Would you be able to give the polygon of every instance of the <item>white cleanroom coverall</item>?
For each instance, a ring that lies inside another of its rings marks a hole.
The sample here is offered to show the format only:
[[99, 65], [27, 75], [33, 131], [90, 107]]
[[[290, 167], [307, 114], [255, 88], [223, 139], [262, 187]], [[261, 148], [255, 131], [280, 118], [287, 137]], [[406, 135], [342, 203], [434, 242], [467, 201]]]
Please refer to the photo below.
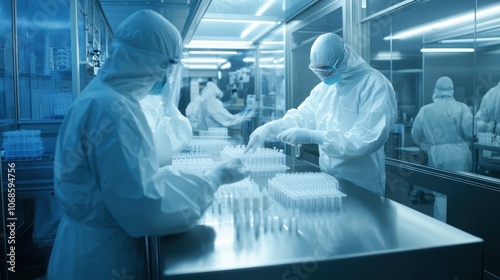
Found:
[[151, 130], [138, 102], [164, 77], [174, 60], [181, 55], [181, 38], [174, 26], [156, 12], [143, 10], [130, 15], [116, 30], [110, 53], [99, 73], [80, 95], [69, 109], [61, 126], [56, 146], [54, 166], [54, 182], [55, 194], [62, 206], [64, 215], [59, 226], [49, 263], [47, 275], [49, 280], [69, 279], [76, 280], [128, 278], [132, 279], [147, 279], [145, 235], [164, 235], [184, 231], [193, 226], [212, 202], [214, 193], [220, 184], [229, 183], [242, 179], [248, 172], [241, 170], [241, 161], [224, 162], [200, 176], [169, 168], [160, 168]]
[[198, 123], [198, 130], [206, 130], [211, 127], [227, 127], [241, 123], [249, 119], [254, 115], [254, 111], [250, 110], [245, 110], [237, 114], [231, 114], [224, 106], [221, 100], [223, 93], [214, 82], [207, 82], [206, 86], [201, 93], [201, 118]]
[[467, 105], [454, 99], [454, 92], [452, 80], [448, 77], [441, 77], [436, 83], [433, 95], [433, 103], [423, 106], [418, 113], [413, 124], [412, 133], [412, 137], [415, 143], [427, 151], [428, 155], [429, 166], [452, 171], [470, 171], [471, 163], [471, 152], [469, 148], [469, 142], [472, 136], [472, 113]]
[[489, 132], [495, 134], [500, 134], [500, 81], [496, 86], [492, 87], [484, 96], [481, 101], [480, 107], [474, 118], [477, 123], [478, 132]]
[[318, 37], [313, 44], [310, 55], [310, 67], [323, 81], [312, 89], [309, 96], [296, 108], [289, 109], [283, 118], [268, 123], [256, 129], [251, 135], [246, 151], [249, 151], [266, 139], [274, 137], [283, 142], [293, 144], [319, 144], [319, 163], [322, 170], [327, 173], [352, 182], [383, 196], [385, 189], [385, 167], [384, 144], [394, 123], [396, 114], [396, 104], [395, 93], [389, 81], [378, 71], [371, 67], [349, 46], [336, 34], [328, 33]]
[[[415, 143], [423, 150], [427, 151], [429, 166], [452, 171], [470, 171], [472, 155], [468, 145], [473, 133], [472, 126], [472, 114], [468, 106], [461, 102], [457, 102], [454, 97], [454, 86], [451, 78], [444, 76], [437, 80], [433, 94], [433, 103], [423, 106], [418, 113], [413, 124], [412, 133], [412, 137]], [[438, 192], [434, 192], [435, 197], [434, 208], [434, 217], [446, 223], [447, 204], [447, 200], [446, 196]]]

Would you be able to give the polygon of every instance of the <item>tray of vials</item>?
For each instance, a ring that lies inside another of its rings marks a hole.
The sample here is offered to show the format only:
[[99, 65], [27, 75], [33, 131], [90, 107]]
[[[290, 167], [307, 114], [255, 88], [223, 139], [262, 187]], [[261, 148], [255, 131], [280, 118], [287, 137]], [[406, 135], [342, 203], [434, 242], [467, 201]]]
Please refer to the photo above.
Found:
[[300, 211], [313, 212], [335, 211], [341, 209], [342, 199], [346, 195], [339, 190], [338, 182], [336, 178], [325, 173], [319, 172], [300, 172], [296, 173], [278, 174], [273, 178], [268, 181], [268, 189], [270, 196], [284, 207], [288, 209], [299, 209]]
[[198, 174], [202, 174], [206, 171], [215, 167], [215, 162], [212, 157], [211, 154], [202, 152], [182, 152], [184, 153], [179, 153], [172, 157], [172, 166], [181, 170], [187, 170]]
[[43, 142], [40, 136], [41, 132], [40, 130], [17, 130], [13, 131], [6, 131], [2, 133], [3, 138], [3, 142], [2, 147], [3, 148], [2, 157], [7, 160], [26, 159], [38, 159], [42, 157], [44, 153], [44, 149]]
[[221, 159], [225, 160], [234, 158], [238, 158], [242, 159], [244, 163], [250, 171], [250, 177], [262, 185], [261, 179], [264, 179], [266, 184], [268, 179], [273, 177], [279, 173], [285, 173], [289, 168], [286, 164], [286, 156], [282, 150], [267, 148], [258, 148], [253, 152], [244, 153], [245, 147], [244, 145], [230, 145], [223, 148], [221, 152]]

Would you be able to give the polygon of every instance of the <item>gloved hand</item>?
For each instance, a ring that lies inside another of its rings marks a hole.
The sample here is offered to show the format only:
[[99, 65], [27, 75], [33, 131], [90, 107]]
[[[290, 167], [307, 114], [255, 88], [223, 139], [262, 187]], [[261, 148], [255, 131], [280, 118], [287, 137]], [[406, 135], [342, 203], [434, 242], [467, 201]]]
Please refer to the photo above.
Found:
[[241, 159], [232, 159], [220, 163], [213, 169], [206, 174], [207, 177], [214, 182], [219, 186], [224, 184], [228, 184], [236, 182], [241, 180], [248, 176], [250, 172], [249, 170], [245, 168]]
[[320, 145], [323, 144], [324, 138], [326, 134], [326, 131], [322, 131], [306, 129], [302, 128], [290, 128], [285, 130], [275, 137], [280, 141], [289, 144], [316, 144]]
[[249, 138], [248, 143], [243, 153], [247, 153], [251, 151], [253, 153], [264, 141], [264, 140], [273, 138], [277, 134], [276, 129], [277, 124], [276, 121], [272, 121], [265, 124], [256, 128], [252, 133]]

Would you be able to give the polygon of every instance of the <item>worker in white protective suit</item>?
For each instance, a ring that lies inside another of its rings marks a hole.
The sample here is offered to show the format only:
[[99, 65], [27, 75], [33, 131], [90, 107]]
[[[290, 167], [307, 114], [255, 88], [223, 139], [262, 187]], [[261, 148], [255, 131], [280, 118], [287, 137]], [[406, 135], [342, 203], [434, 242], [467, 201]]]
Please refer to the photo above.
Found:
[[454, 99], [454, 88], [452, 80], [445, 76], [438, 79], [436, 83], [433, 95], [433, 103], [423, 106], [418, 113], [414, 121], [412, 131], [412, 137], [415, 143], [420, 146], [422, 150], [427, 151], [428, 155], [429, 166], [452, 171], [469, 171], [471, 166], [471, 152], [469, 148], [469, 142], [472, 136], [472, 113], [467, 105]]
[[[180, 112], [172, 99], [179, 95], [180, 91], [180, 87], [176, 87], [174, 81], [169, 81], [163, 88], [154, 94], [150, 94], [140, 100], [141, 107], [152, 132], [158, 161], [161, 167], [172, 163], [172, 157], [183, 150], [189, 143], [192, 137], [192, 128], [189, 120], [184, 116]], [[171, 75], [179, 80], [182, 79], [182, 68], [177, 66]]]
[[[223, 97], [223, 93], [214, 82], [209, 81], [201, 92], [201, 96], [199, 100], [201, 113], [198, 120], [197, 127], [198, 130], [206, 130], [210, 127], [227, 127], [239, 124], [251, 118], [254, 114], [255, 110], [248, 108], [237, 114], [231, 114], [224, 106], [220, 99]], [[186, 114], [188, 114], [188, 107], [186, 110]]]
[[61, 126], [55, 152], [54, 171], [55, 193], [62, 206], [64, 214], [58, 229], [48, 268], [48, 279], [103, 279], [107, 280], [122, 277], [147, 280], [145, 236], [165, 235], [185, 231], [195, 224], [212, 202], [214, 194], [219, 185], [239, 181], [249, 173], [243, 168], [241, 160], [224, 161], [203, 175], [197, 175], [168, 167], [160, 168], [151, 130], [138, 102], [150, 92], [156, 92], [166, 84], [166, 75], [181, 54], [181, 37], [175, 27], [158, 13], [142, 9], [128, 17], [116, 30], [109, 56], [97, 75], [70, 107]]
[[487, 132], [495, 134], [500, 134], [500, 81], [496, 86], [492, 87], [484, 96], [481, 102], [480, 107], [474, 119], [477, 123], [477, 128], [478, 132]]
[[319, 164], [322, 171], [349, 181], [381, 195], [385, 194], [385, 159], [383, 146], [388, 137], [396, 115], [396, 103], [395, 94], [391, 84], [381, 73], [371, 67], [349, 46], [336, 34], [328, 33], [319, 36], [311, 47], [309, 68], [322, 80], [297, 109], [293, 108], [287, 111], [283, 118], [269, 122], [256, 129], [250, 136], [246, 152], [253, 150], [266, 139], [275, 137], [282, 142], [295, 145], [308, 144], [319, 144]]
[[[414, 141], [422, 150], [427, 151], [429, 166], [452, 171], [470, 171], [471, 163], [471, 152], [469, 148], [469, 142], [472, 136], [472, 113], [467, 105], [454, 99], [454, 87], [453, 82], [450, 77], [444, 76], [438, 79], [436, 83], [433, 95], [433, 103], [423, 106], [418, 113], [414, 121], [412, 131], [412, 137]], [[446, 221], [446, 196], [440, 193], [434, 192], [435, 197], [434, 208], [434, 217], [442, 221]]]
[[189, 121], [185, 116], [184, 117], [172, 101], [163, 101], [161, 95], [149, 95], [140, 100], [140, 104], [147, 121], [152, 132], [157, 158], [160, 166], [170, 165], [172, 162], [172, 157], [183, 150], [189, 143], [192, 137], [192, 129]]

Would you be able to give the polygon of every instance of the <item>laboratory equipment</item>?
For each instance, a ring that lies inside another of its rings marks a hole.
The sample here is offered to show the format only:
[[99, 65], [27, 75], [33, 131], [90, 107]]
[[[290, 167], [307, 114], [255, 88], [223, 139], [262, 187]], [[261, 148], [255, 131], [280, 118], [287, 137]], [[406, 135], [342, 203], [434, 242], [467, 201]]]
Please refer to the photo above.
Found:
[[193, 136], [190, 142], [185, 149], [185, 151], [197, 153], [207, 153], [211, 155], [214, 161], [219, 161], [222, 149], [226, 146], [230, 145], [228, 133], [228, 129], [225, 127], [211, 127], [203, 131], [199, 131], [199, 135]]
[[202, 174], [206, 171], [213, 168], [215, 164], [215, 162], [212, 157], [211, 154], [202, 152], [182, 152], [184, 153], [179, 153], [172, 157], [172, 166], [181, 170], [187, 170], [198, 174]]
[[190, 142], [185, 149], [185, 151], [201, 153], [206, 153], [210, 154], [215, 161], [220, 161], [220, 154], [223, 148], [231, 144], [230, 142], [226, 140], [203, 136], [194, 136]]
[[71, 51], [70, 47], [51, 47], [50, 50], [49, 61], [50, 59], [50, 70], [53, 71], [58, 71], [62, 70], [67, 71], [71, 70]]
[[34, 96], [38, 96], [39, 101], [39, 105], [40, 118], [47, 119], [62, 119], [73, 102], [73, 98], [72, 91], [67, 89], [45, 89], [43, 90], [33, 90]]
[[347, 196], [339, 190], [338, 182], [336, 178], [325, 173], [311, 172], [278, 174], [273, 178], [269, 180], [268, 186], [271, 197], [282, 205], [287, 209], [298, 209], [307, 212], [324, 212], [340, 210], [342, 203], [342, 198]]
[[43, 142], [40, 136], [41, 132], [40, 130], [18, 130], [14, 131], [6, 131], [2, 133], [3, 137], [3, 143], [2, 145], [3, 153], [2, 157], [7, 160], [26, 159], [37, 159], [42, 157], [44, 153], [44, 149]]
[[279, 173], [285, 173], [289, 168], [286, 164], [286, 156], [282, 150], [267, 148], [257, 148], [255, 152], [251, 153], [244, 153], [245, 147], [244, 145], [231, 145], [223, 148], [221, 152], [221, 159], [225, 160], [233, 158], [241, 158], [250, 171], [250, 178], [256, 181], [259, 185], [266, 186], [268, 179], [273, 177]]

